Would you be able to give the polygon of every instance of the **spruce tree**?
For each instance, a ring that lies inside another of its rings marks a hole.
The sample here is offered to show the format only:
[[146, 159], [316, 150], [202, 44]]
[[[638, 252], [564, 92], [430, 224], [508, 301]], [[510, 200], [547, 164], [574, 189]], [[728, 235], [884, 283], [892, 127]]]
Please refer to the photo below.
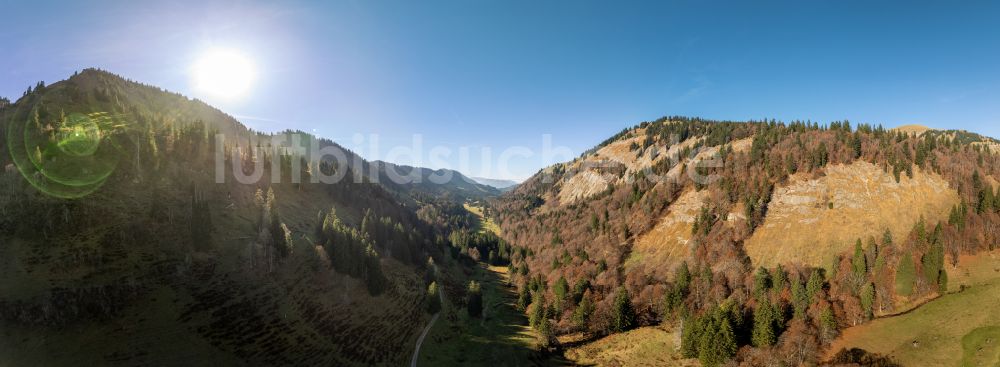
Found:
[[467, 292], [467, 308], [469, 316], [477, 318], [482, 317], [483, 305], [483, 297], [479, 283], [474, 281], [470, 281]]
[[902, 256], [896, 273], [895, 284], [895, 288], [896, 294], [909, 297], [912, 294], [915, 277], [915, 267], [909, 252], [904, 252]]
[[530, 307], [531, 309], [529, 315], [529, 325], [533, 328], [538, 329], [543, 321], [546, 319], [546, 303], [543, 291], [540, 290], [533, 293], [533, 300]]
[[682, 356], [686, 358], [698, 358], [700, 353], [699, 352], [702, 329], [702, 320], [698, 317], [690, 317], [682, 320], [682, 327], [681, 350]]
[[873, 308], [875, 297], [875, 291], [873, 283], [867, 283], [863, 285], [860, 294], [860, 302], [866, 319], [871, 319], [873, 316]]
[[754, 310], [754, 323], [751, 337], [751, 341], [754, 346], [759, 348], [771, 346], [775, 343], [776, 339], [774, 327], [774, 313], [769, 301], [763, 297], [761, 301]]
[[823, 289], [825, 281], [822, 274], [819, 270], [815, 269], [811, 273], [806, 287], [807, 297], [810, 303], [814, 301], [814, 297]]
[[554, 307], [558, 313], [557, 314], [561, 312], [563, 307], [563, 303], [567, 296], [569, 289], [569, 285], [565, 277], [560, 276], [560, 277], [557, 281], [553, 287], [553, 292], [555, 296], [554, 303]]
[[754, 276], [754, 285], [753, 292], [756, 297], [759, 298], [767, 292], [770, 288], [770, 275], [768, 270], [760, 266]]
[[552, 322], [545, 316], [540, 322], [538, 329], [539, 334], [539, 338], [543, 347], [548, 347], [555, 343], [556, 339], [554, 334]]
[[594, 311], [594, 306], [589, 296], [585, 295], [575, 309], [572, 316], [572, 321], [576, 327], [582, 330], [586, 329], [590, 321], [590, 317]]
[[432, 282], [428, 287], [427, 292], [427, 310], [429, 314], [434, 314], [440, 311], [441, 305], [440, 297], [438, 293], [438, 288], [436, 282]]
[[944, 249], [940, 241], [933, 241], [928, 252], [923, 255], [922, 259], [922, 268], [924, 275], [924, 279], [931, 284], [939, 284], [940, 273], [943, 271], [944, 263]]
[[684, 260], [675, 272], [674, 282], [682, 294], [686, 294], [688, 290], [691, 280], [691, 274], [687, 262]]
[[627, 290], [623, 287], [619, 287], [614, 300], [612, 312], [611, 331], [616, 332], [623, 332], [629, 330], [634, 326], [635, 318], [634, 310]]
[[857, 239], [855, 245], [854, 254], [852, 258], [852, 268], [854, 275], [857, 279], [864, 279], [867, 273], [867, 261], [863, 251], [861, 239]]
[[720, 309], [715, 311], [715, 316], [708, 319], [703, 327], [701, 334], [698, 357], [703, 366], [720, 366], [732, 358], [738, 349], [734, 331], [730, 321]]
[[938, 290], [939, 294], [943, 294], [947, 292], [948, 286], [948, 278], [947, 271], [943, 269], [942, 269], [939, 276], [938, 281]]
[[724, 362], [735, 356], [738, 349], [738, 346], [734, 329], [729, 319], [727, 318], [723, 318], [718, 331], [716, 339], [718, 354]]
[[891, 245], [893, 242], [892, 234], [890, 230], [889, 229], [885, 229], [882, 240], [882, 245], [885, 246]]
[[718, 353], [716, 349], [716, 338], [719, 328], [719, 322], [718, 318], [707, 314], [703, 322], [701, 332], [698, 343], [698, 358], [703, 366], [717, 366], [722, 362], [718, 360]]
[[661, 315], [664, 319], [671, 317], [679, 308], [683, 303], [683, 295], [679, 287], [680, 286], [668, 284], [664, 294]]
[[827, 343], [833, 340], [837, 332], [837, 325], [834, 316], [830, 307], [822, 308], [819, 319], [820, 336], [823, 342]]
[[525, 285], [521, 287], [520, 286], [518, 299], [516, 305], [518, 310], [522, 311], [526, 311], [530, 301], [531, 301], [531, 296], [528, 289], [528, 285]]
[[781, 292], [787, 282], [787, 274], [783, 268], [781, 264], [778, 264], [772, 273], [771, 277], [772, 281], [771, 288], [776, 292]]
[[793, 280], [791, 284], [791, 292], [794, 311], [794, 318], [801, 320], [805, 320], [806, 316], [806, 313], [810, 300], [809, 294], [807, 290], [799, 280]]

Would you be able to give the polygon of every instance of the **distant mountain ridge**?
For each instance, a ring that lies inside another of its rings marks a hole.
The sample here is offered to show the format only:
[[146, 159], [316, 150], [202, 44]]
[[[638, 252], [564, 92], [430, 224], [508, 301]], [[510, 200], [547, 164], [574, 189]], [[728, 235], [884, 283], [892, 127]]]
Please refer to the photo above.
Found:
[[450, 197], [461, 201], [481, 199], [500, 195], [502, 191], [492, 186], [480, 183], [455, 170], [445, 169], [433, 169], [396, 164], [378, 160], [370, 162], [377, 170], [379, 183], [389, 188], [404, 192], [414, 192], [445, 197]]
[[508, 191], [512, 189], [520, 183], [512, 180], [499, 179], [495, 179], [479, 177], [471, 177], [471, 179], [481, 184], [490, 186], [500, 190], [504, 192]]
[[[434, 169], [397, 164], [379, 160], [367, 161], [354, 152], [327, 138], [317, 137], [303, 131], [295, 130], [275, 134], [279, 141], [290, 141], [291, 135], [297, 135], [301, 145], [308, 146], [315, 144], [320, 149], [334, 148], [342, 153], [343, 157], [307, 157], [307, 159], [320, 159], [334, 165], [345, 163], [349, 169], [367, 182], [376, 183], [389, 191], [402, 196], [398, 197], [407, 205], [418, 205], [420, 200], [419, 196], [432, 196], [438, 199], [452, 200], [460, 203], [467, 200], [476, 200], [498, 196], [503, 192], [489, 185], [480, 184], [456, 170], [444, 169]], [[357, 176], [343, 178], [357, 180]], [[346, 162], [337, 162], [343, 158]]]

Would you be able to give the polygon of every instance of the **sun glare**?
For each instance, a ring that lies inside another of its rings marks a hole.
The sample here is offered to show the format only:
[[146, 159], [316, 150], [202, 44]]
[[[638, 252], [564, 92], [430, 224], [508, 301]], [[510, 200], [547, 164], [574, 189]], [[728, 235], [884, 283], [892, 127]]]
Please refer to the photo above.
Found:
[[193, 81], [195, 89], [203, 93], [216, 97], [231, 99], [243, 96], [250, 89], [255, 77], [255, 71], [252, 63], [249, 58], [235, 51], [221, 50], [215, 50], [202, 55], [193, 67]]

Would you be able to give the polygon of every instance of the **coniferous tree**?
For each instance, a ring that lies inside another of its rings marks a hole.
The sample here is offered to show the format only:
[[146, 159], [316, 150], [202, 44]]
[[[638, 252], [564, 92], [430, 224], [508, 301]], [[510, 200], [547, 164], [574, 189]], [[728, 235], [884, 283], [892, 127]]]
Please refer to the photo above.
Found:
[[814, 300], [816, 295], [823, 289], [825, 281], [820, 270], [814, 269], [811, 273], [809, 279], [807, 283], [806, 290], [808, 298], [810, 303]]
[[977, 214], [980, 214], [993, 211], [994, 199], [994, 193], [992, 187], [987, 186], [980, 189], [978, 195], [978, 203], [976, 208]]
[[[721, 364], [731, 359], [735, 356], [738, 349], [738, 345], [736, 340], [736, 336], [731, 323], [728, 318], [723, 317], [720, 323], [718, 331], [715, 336], [714, 351], [715, 361], [717, 361]], [[710, 364], [702, 363], [707, 366]]]
[[893, 242], [892, 234], [890, 230], [886, 228], [883, 234], [882, 243], [883, 246], [888, 246], [892, 244]]
[[964, 230], [965, 226], [965, 206], [964, 201], [963, 203], [957, 204], [953, 207], [949, 217], [949, 224], [958, 227], [959, 231]]
[[871, 319], [873, 316], [873, 307], [875, 299], [875, 291], [874, 284], [870, 283], [865, 283], [867, 284], [863, 285], [859, 296], [861, 305], [866, 319]]
[[428, 313], [433, 314], [437, 313], [441, 308], [441, 302], [439, 294], [438, 287], [436, 282], [432, 282], [428, 287], [426, 296], [427, 302], [427, 309]]
[[554, 332], [552, 322], [546, 317], [540, 321], [540, 325], [538, 329], [541, 346], [545, 347], [549, 347], [557, 342]]
[[864, 279], [867, 273], [867, 261], [862, 247], [862, 243], [861, 239], [857, 239], [854, 250], [854, 254], [852, 258], [852, 268], [854, 275], [857, 279]]
[[759, 267], [757, 271], [754, 276], [754, 281], [753, 292], [756, 297], [759, 298], [763, 295], [770, 289], [770, 285], [771, 281], [769, 272], [764, 267]]
[[938, 289], [940, 294], [945, 294], [943, 293], [947, 292], [948, 286], [948, 278], [947, 271], [943, 269], [942, 269], [939, 276], [938, 281]]
[[683, 303], [684, 295], [678, 285], [667, 284], [662, 305], [661, 316], [665, 319], [671, 318], [679, 309]]
[[682, 320], [682, 327], [681, 350], [682, 356], [686, 358], [698, 358], [700, 354], [700, 348], [701, 344], [700, 339], [702, 332], [702, 322], [700, 317], [690, 317]]
[[686, 294], [691, 281], [691, 274], [687, 262], [684, 260], [675, 272], [674, 282], [681, 291]]
[[320, 233], [319, 243], [322, 243], [330, 257], [333, 268], [338, 272], [360, 279], [365, 282], [371, 295], [380, 294], [388, 282], [381, 270], [380, 257], [368, 236], [354, 228], [348, 227], [340, 220], [334, 207], [323, 218], [322, 225], [317, 229]]
[[193, 184], [190, 189], [191, 195], [191, 235], [193, 247], [199, 251], [204, 251], [210, 249], [212, 242], [212, 234], [213, 228], [209, 204], [202, 194], [195, 189]]
[[703, 318], [701, 332], [698, 339], [698, 358], [703, 366], [717, 366], [722, 362], [719, 357], [718, 352], [716, 348], [718, 345], [716, 340], [717, 334], [720, 328], [720, 319], [715, 315], [707, 315]]
[[941, 274], [944, 270], [944, 249], [939, 240], [932, 241], [929, 251], [922, 256], [922, 268], [924, 275], [924, 279], [930, 284], [936, 284], [940, 285]]
[[519, 292], [517, 303], [517, 308], [522, 311], [526, 311], [530, 301], [531, 301], [531, 296], [528, 288], [525, 284], [525, 286], [520, 287]]
[[771, 288], [776, 292], [781, 292], [787, 282], [787, 274], [783, 268], [781, 264], [778, 264], [773, 271], [771, 277], [772, 281]]
[[821, 310], [819, 319], [820, 337], [824, 343], [828, 343], [836, 337], [837, 329], [837, 324], [832, 311], [829, 306]]
[[530, 307], [531, 309], [529, 316], [529, 324], [531, 327], [536, 329], [540, 327], [541, 322], [547, 319], [547, 308], [544, 295], [542, 291], [537, 291], [533, 293], [533, 300]]
[[830, 259], [830, 265], [828, 269], [824, 269], [829, 272], [828, 274], [824, 273], [827, 279], [835, 279], [837, 278], [840, 265], [842, 259], [839, 254], [833, 254]]
[[633, 308], [631, 300], [627, 291], [624, 287], [619, 287], [614, 300], [612, 312], [611, 329], [612, 332], [623, 332], [629, 330], [634, 326], [635, 318], [635, 312]]
[[794, 319], [805, 320], [807, 308], [810, 302], [809, 294], [807, 290], [799, 280], [793, 280], [791, 284], [791, 293], [794, 312]]
[[915, 272], [916, 272], [912, 257], [909, 252], [905, 252], [902, 256], [896, 273], [895, 282], [895, 293], [902, 296], [909, 296], [912, 294], [915, 278]]
[[918, 244], [923, 244], [927, 242], [926, 224], [922, 215], [919, 220], [915, 223], [912, 232], [916, 233]]
[[563, 303], [567, 296], [569, 290], [569, 286], [567, 280], [561, 276], [557, 281], [553, 287], [553, 292], [555, 299], [553, 305], [558, 315], [563, 308]]
[[479, 283], [474, 281], [470, 281], [467, 291], [467, 309], [469, 316], [477, 318], [482, 317], [483, 307], [483, 295]]
[[594, 311], [594, 305], [590, 299], [589, 290], [582, 298], [573, 313], [572, 318], [574, 325], [581, 330], [586, 328], [590, 321], [590, 318]]
[[854, 159], [860, 159], [862, 152], [862, 145], [861, 134], [855, 133], [852, 140], [852, 147], [854, 155]]
[[770, 303], [765, 297], [761, 301], [754, 310], [754, 322], [751, 339], [753, 345], [759, 348], [771, 346], [775, 343], [776, 337], [774, 327], [774, 311]]
[[574, 284], [571, 296], [573, 303], [580, 303], [583, 297], [589, 290], [590, 286], [590, 281], [584, 278], [581, 278]]

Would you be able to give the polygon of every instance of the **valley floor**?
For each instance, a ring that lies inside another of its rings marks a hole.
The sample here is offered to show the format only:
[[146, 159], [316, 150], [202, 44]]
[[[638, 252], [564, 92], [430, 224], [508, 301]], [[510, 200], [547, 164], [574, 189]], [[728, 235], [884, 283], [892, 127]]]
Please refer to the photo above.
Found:
[[[559, 360], [540, 354], [536, 346], [537, 337], [529, 327], [527, 318], [515, 308], [516, 294], [512, 288], [506, 284], [507, 272], [506, 267], [488, 267], [480, 264], [467, 274], [457, 269], [442, 275], [445, 295], [441, 316], [432, 328], [423, 343], [417, 365], [422, 366], [466, 366], [473, 365], [506, 366], [541, 365], [560, 364]], [[462, 290], [470, 279], [480, 283], [484, 299], [484, 318], [469, 317], [461, 298]]]
[[479, 219], [478, 228], [479, 231], [489, 231], [499, 235], [500, 233], [500, 229], [498, 225], [489, 218], [484, 215], [484, 211], [482, 207], [473, 205], [466, 203], [464, 205], [465, 209], [472, 213]]
[[[568, 364], [561, 357], [540, 353], [537, 344], [537, 335], [528, 325], [527, 317], [516, 308], [517, 296], [515, 288], [509, 284], [508, 268], [500, 266], [490, 266], [480, 263], [472, 267], [455, 264], [440, 267], [443, 271], [439, 276], [444, 296], [439, 320], [434, 324], [423, 343], [417, 361], [417, 366], [468, 366], [472, 365], [495, 366], [555, 365]], [[464, 290], [470, 281], [479, 282], [483, 293], [483, 318], [474, 318], [469, 316], [464, 303]], [[499, 228], [489, 218], [485, 217], [482, 208], [466, 204], [465, 208], [479, 219], [477, 230], [499, 232]]]

